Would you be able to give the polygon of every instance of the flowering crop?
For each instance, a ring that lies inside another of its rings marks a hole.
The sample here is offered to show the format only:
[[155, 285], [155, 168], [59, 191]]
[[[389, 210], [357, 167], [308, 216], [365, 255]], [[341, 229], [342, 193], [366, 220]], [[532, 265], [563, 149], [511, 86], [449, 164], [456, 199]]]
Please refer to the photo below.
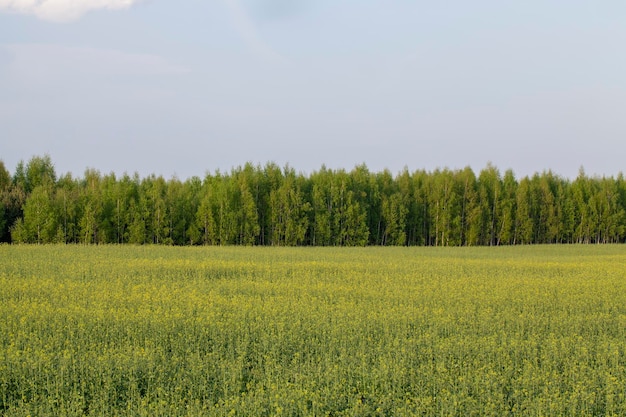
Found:
[[274, 416], [415, 416], [597, 416], [626, 416], [626, 253], [623, 246], [547, 246], [491, 248], [284, 248], [121, 246], [0, 246], [0, 416]]

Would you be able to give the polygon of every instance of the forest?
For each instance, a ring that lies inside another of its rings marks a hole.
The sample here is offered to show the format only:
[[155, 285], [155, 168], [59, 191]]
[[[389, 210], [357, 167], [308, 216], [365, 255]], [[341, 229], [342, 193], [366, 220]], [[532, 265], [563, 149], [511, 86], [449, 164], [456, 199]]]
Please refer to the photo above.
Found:
[[626, 184], [622, 172], [616, 177], [589, 177], [582, 168], [574, 181], [547, 171], [518, 179], [511, 169], [502, 173], [490, 163], [476, 174], [471, 168], [403, 171], [395, 175], [388, 171], [371, 172], [364, 163], [350, 170], [322, 168], [306, 175], [289, 166], [244, 164], [226, 173], [216, 172], [183, 180], [152, 175], [142, 178], [138, 174], [118, 176], [88, 169], [77, 179], [69, 173], [58, 176], [49, 155], [32, 157], [27, 163], [20, 161], [12, 175], [0, 160], [0, 241], [14, 243], [214, 245], [307, 246], [416, 246], [479, 246], [563, 243], [617, 243], [626, 241]]

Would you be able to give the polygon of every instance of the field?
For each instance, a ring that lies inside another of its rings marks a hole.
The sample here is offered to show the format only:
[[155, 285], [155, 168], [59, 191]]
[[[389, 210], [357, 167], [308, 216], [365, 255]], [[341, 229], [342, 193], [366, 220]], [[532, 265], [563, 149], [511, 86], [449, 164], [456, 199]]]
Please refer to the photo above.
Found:
[[545, 416], [626, 416], [626, 246], [538, 246], [487, 248], [283, 248], [122, 246], [0, 246], [0, 416]]

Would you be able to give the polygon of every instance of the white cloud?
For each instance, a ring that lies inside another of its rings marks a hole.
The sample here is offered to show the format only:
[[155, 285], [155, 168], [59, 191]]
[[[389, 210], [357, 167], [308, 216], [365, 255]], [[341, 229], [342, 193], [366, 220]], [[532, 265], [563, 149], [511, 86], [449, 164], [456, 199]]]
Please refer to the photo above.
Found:
[[128, 8], [140, 0], [0, 0], [0, 10], [34, 15], [41, 19], [56, 22], [65, 22], [75, 20], [79, 18], [85, 13], [92, 10], [103, 9], [107, 9], [111, 10]]

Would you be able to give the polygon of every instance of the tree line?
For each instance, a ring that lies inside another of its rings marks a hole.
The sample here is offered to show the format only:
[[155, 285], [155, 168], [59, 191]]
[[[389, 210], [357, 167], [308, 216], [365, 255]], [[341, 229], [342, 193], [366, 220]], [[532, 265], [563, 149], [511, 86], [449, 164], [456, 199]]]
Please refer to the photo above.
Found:
[[471, 168], [403, 171], [394, 176], [389, 171], [371, 172], [364, 163], [350, 170], [321, 168], [307, 176], [288, 166], [245, 164], [226, 173], [217, 172], [184, 180], [151, 175], [141, 179], [138, 174], [118, 176], [88, 169], [80, 179], [68, 173], [58, 177], [49, 155], [32, 157], [27, 163], [20, 162], [12, 176], [0, 160], [0, 241], [18, 243], [53, 243], [115, 244], [322, 246], [409, 245], [437, 246], [504, 245], [552, 243], [613, 243], [626, 241], [626, 181], [621, 173], [616, 177], [589, 177], [581, 170], [576, 180], [568, 180], [548, 171], [517, 179], [511, 170], [502, 173], [490, 163], [477, 174]]

